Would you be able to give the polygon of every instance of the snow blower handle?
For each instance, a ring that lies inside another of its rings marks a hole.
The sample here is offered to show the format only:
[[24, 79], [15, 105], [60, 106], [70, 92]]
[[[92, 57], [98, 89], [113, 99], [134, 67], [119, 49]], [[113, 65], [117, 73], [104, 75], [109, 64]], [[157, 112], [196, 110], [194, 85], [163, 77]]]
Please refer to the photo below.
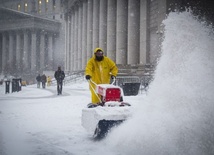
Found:
[[89, 79], [87, 80], [91, 88], [95, 94], [97, 98], [98, 98], [100, 103], [102, 103], [101, 98], [100, 98], [91, 84], [92, 82], [97, 88], [97, 85], [93, 80]]
[[[113, 85], [115, 83], [116, 79], [116, 77], [112, 75], [111, 77], [113, 81], [112, 80], [111, 85]], [[90, 82], [94, 84], [96, 87], [97, 85], [93, 80], [89, 79], [87, 80], [89, 83], [90, 85]]]
[[96, 87], [97, 85], [93, 80], [89, 79], [90, 80], [87, 80], [91, 86], [90, 82], [94, 84]]
[[112, 80], [113, 80], [111, 84], [113, 85], [115, 83], [116, 79], [117, 78], [113, 75], [111, 75]]
[[[98, 95], [96, 91], [92, 85], [90, 84], [93, 83], [97, 88], [97, 85], [93, 80], [89, 79], [87, 80], [91, 88], [96, 95], [96, 96], [99, 100], [100, 103], [102, 103], [102, 101], [100, 97]], [[111, 84], [112, 85], [115, 83], [116, 79], [116, 77], [112, 75], [111, 77], [113, 80]]]

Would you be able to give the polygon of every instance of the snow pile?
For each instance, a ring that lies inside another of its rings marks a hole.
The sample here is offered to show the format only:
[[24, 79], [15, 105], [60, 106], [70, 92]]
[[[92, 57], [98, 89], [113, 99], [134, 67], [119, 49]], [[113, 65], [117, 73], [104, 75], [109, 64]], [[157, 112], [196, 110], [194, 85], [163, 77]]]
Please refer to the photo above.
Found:
[[213, 102], [214, 100], [214, 50], [214, 37], [212, 29], [200, 22], [189, 12], [184, 12], [182, 13], [170, 13], [168, 17], [163, 23], [165, 25], [164, 40], [162, 44], [162, 55], [157, 67], [154, 81], [151, 83], [148, 95], [143, 102], [139, 106], [137, 111], [130, 120], [124, 123], [110, 134], [108, 138], [104, 143], [110, 144], [115, 151], [124, 154], [144, 155], [155, 154], [161, 155], [170, 154], [192, 154], [196, 155], [209, 154], [214, 154], [214, 112], [213, 114], [214, 106]]

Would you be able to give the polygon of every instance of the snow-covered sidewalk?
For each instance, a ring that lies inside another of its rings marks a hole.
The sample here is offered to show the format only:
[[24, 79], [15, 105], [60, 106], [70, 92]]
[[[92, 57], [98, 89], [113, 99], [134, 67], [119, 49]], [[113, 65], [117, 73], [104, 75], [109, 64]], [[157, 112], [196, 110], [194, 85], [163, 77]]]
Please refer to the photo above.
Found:
[[88, 154], [88, 150], [96, 150], [96, 147], [93, 148], [90, 137], [81, 125], [81, 111], [83, 107], [85, 107], [90, 100], [90, 93], [87, 87], [76, 86], [64, 87], [63, 94], [62, 96], [56, 95], [56, 86], [47, 87], [46, 89], [38, 88], [34, 85], [32, 86], [22, 87], [22, 91], [8, 94], [4, 94], [4, 86], [1, 86], [0, 101], [0, 149], [0, 154], [18, 155], [43, 154], [45, 155], [50, 154], [58, 155], [69, 154]]
[[[97, 142], [93, 140], [91, 135], [82, 127], [81, 122], [82, 109], [90, 102], [90, 92], [88, 88], [88, 83], [82, 80], [81, 82], [68, 85], [63, 87], [63, 95], [58, 96], [56, 92], [56, 86], [45, 87], [47, 89], [36, 88], [36, 85], [31, 85], [26, 87], [22, 87], [22, 91], [6, 94], [5, 93], [5, 85], [0, 86], [0, 154], [17, 155], [61, 155], [65, 154], [80, 155], [105, 154], [109, 154], [109, 150], [104, 153], [103, 152], [104, 147], [99, 148]], [[124, 97], [132, 99], [132, 97]]]

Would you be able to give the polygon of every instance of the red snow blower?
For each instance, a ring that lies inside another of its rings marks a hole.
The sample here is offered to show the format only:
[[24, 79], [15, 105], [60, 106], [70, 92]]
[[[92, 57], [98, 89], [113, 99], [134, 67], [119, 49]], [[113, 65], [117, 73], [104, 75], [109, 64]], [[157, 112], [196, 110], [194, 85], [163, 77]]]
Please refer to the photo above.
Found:
[[[130, 104], [125, 102], [123, 102], [123, 90], [118, 86], [112, 85], [116, 82], [114, 77], [112, 84], [97, 84], [91, 80], [90, 79], [89, 84], [93, 91], [94, 91], [100, 102], [99, 104], [95, 104], [89, 103], [87, 107], [82, 110], [82, 124], [85, 129], [94, 134], [93, 137], [96, 139], [101, 139], [105, 137], [111, 128], [120, 124], [127, 119], [131, 115], [131, 111]], [[95, 84], [96, 86], [96, 91], [91, 85], [91, 83]]]

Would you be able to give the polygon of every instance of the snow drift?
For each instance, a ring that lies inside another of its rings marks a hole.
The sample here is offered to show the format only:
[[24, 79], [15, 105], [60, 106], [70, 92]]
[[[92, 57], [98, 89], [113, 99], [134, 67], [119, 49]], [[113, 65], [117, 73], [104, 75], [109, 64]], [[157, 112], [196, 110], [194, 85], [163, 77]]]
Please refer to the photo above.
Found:
[[156, 71], [154, 80], [150, 86], [149, 92], [145, 99], [140, 102], [138, 109], [131, 119], [124, 123], [111, 133], [104, 143], [108, 143], [117, 152], [123, 154], [130, 154], [137, 155], [141, 154], [146, 155], [187, 154], [202, 155], [214, 154], [214, 112], [214, 94], [214, 39], [213, 30], [203, 22], [199, 22], [189, 11], [181, 13], [170, 13], [167, 18], [163, 23], [165, 28], [161, 56]]

